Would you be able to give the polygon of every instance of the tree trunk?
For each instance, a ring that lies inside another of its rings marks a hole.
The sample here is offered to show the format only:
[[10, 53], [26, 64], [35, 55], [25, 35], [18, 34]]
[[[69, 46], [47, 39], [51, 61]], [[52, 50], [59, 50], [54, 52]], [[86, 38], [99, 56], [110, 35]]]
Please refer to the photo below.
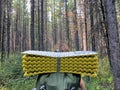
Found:
[[15, 51], [18, 51], [19, 49], [18, 50], [19, 46], [19, 37], [18, 24], [19, 19], [17, 18], [19, 17], [18, 12], [19, 11], [17, 7], [16, 11], [15, 24]]
[[47, 4], [48, 0], [44, 0], [45, 2], [44, 7], [45, 5], [45, 14], [44, 12], [45, 19], [45, 23], [44, 27], [45, 37], [44, 35], [45, 39], [44, 48], [46, 52], [48, 49], [48, 37], [49, 39], [48, 34], [48, 28], [46, 27], [48, 27], [47, 23], [48, 19], [47, 14], [48, 11], [47, 10], [48, 2]]
[[70, 45], [70, 37], [69, 34], [70, 36], [69, 31], [69, 23], [68, 10], [68, 5], [67, 4], [68, 0], [65, 0], [65, 9], [66, 21], [66, 41], [69, 47]]
[[53, 0], [53, 4], [54, 2], [52, 9], [53, 10], [52, 13], [53, 14], [52, 17], [52, 27], [53, 31], [52, 29], [53, 33], [52, 31], [53, 43], [53, 47], [57, 42], [58, 38], [57, 37], [57, 28], [56, 30], [57, 26], [56, 28], [57, 24], [56, 25], [57, 22], [55, 12], [56, 10], [55, 5], [55, 3], [56, 5], [55, 0]]
[[41, 17], [40, 19], [41, 15], [40, 12], [41, 14], [41, 6], [40, 8], [41, 3], [40, 0], [38, 0], [38, 50], [40, 50], [40, 35], [41, 27], [40, 29], [41, 24], [40, 20], [41, 22]]
[[83, 50], [86, 51], [87, 49], [87, 26], [86, 17], [86, 13], [85, 0], [82, 0], [82, 17], [84, 25], [82, 26], [84, 27], [83, 32]]
[[[14, 49], [15, 45], [14, 43], [15, 43], [14, 30], [14, 29], [12, 29], [11, 32], [11, 51], [14, 52], [15, 51], [15, 47]], [[11, 24], [11, 28], [14, 28], [15, 24], [14, 26], [14, 21], [12, 19]]]
[[63, 32], [62, 34], [63, 30], [63, 26], [62, 19], [63, 21], [62, 16], [62, 5], [63, 1], [60, 1], [60, 8], [59, 6], [60, 10], [60, 13], [59, 11], [60, 15], [60, 25], [59, 23], [60, 31], [59, 29], [60, 33], [60, 43], [64, 42], [63, 41], [63, 34], [62, 36]]
[[5, 35], [6, 31], [4, 30], [6, 30], [5, 25], [6, 27], [6, 15], [5, 4], [6, 0], [4, 0], [3, 5], [4, 9], [3, 10], [3, 22], [2, 26], [3, 24], [2, 35], [2, 44], [1, 49], [2, 47], [1, 52], [1, 66], [3, 62], [4, 62], [5, 54]]
[[113, 74], [114, 78], [114, 90], [120, 90], [120, 49], [119, 36], [118, 31], [117, 20], [115, 6], [115, 0], [104, 0], [104, 5], [106, 9], [106, 21], [107, 25], [108, 41], [108, 55], [109, 59]]
[[90, 19], [91, 23], [90, 21], [91, 27], [91, 34], [92, 46], [92, 50], [95, 51], [96, 51], [95, 44], [95, 35], [94, 24], [94, 20], [93, 16], [94, 18], [93, 14], [94, 16], [93, 12], [94, 14], [93, 7], [93, 1], [90, 1]]
[[40, 50], [44, 50], [44, 6], [43, 8], [44, 4], [44, 0], [41, 0], [41, 26], [40, 39], [41, 44], [40, 45]]
[[7, 1], [7, 57], [9, 57], [10, 47], [10, 30], [11, 22], [10, 24], [11, 18], [11, 13], [10, 15], [11, 9], [11, 2], [8, 0]]
[[30, 32], [31, 38], [31, 49], [34, 49], [34, 0], [31, 0], [31, 24], [30, 31], [31, 33]]
[[74, 40], [75, 38], [75, 47], [76, 51], [80, 50], [79, 47], [79, 39], [78, 30], [77, 17], [77, 11], [76, 4], [76, 0], [74, 0], [74, 12], [73, 10], [74, 16], [73, 20], [74, 24], [74, 29], [75, 33], [74, 37], [75, 36]]
[[0, 0], [0, 52], [1, 50], [2, 40], [1, 35], [2, 37], [2, 31], [1, 33], [2, 29], [2, 10], [3, 12], [2, 5], [2, 0]]
[[25, 9], [26, 5], [26, 1], [24, 0], [23, 4], [24, 2], [23, 9], [23, 26], [22, 39], [22, 49], [23, 51], [27, 49], [26, 45], [28, 44], [25, 42], [29, 42], [25, 40], [27, 40], [26, 36], [27, 38], [27, 33], [26, 35], [27, 29], [26, 30], [27, 23], [26, 25], [27, 21], [26, 15], [27, 17], [26, 12], [26, 7]]

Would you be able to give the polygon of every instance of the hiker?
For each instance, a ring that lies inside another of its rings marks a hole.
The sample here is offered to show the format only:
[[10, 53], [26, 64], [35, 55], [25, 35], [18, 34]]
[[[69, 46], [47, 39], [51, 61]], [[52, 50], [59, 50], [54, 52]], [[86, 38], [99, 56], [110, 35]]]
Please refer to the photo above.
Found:
[[[61, 53], [62, 52], [69, 52], [70, 50], [67, 44], [63, 43], [59, 43], [55, 45], [54, 50], [55, 51], [59, 49]], [[82, 78], [80, 74], [80, 84], [81, 90], [87, 90], [85, 88], [85, 84], [83, 79]]]
[[[85, 87], [84, 81], [83, 80], [80, 74], [65, 73], [59, 72], [54, 72], [52, 73], [40, 74], [37, 79], [37, 81], [36, 86], [37, 90], [79, 90], [79, 88], [81, 88], [80, 90], [86, 90]], [[68, 44], [62, 43], [58, 44], [56, 44], [54, 48], [54, 51], [57, 52], [69, 52], [70, 50], [68, 46], [66, 45]]]

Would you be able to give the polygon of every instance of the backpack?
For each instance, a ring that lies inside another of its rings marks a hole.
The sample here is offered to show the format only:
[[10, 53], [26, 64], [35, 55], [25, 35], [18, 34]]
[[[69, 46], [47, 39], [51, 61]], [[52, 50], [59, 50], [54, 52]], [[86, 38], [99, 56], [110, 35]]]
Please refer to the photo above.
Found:
[[81, 75], [75, 74], [63, 73], [57, 72], [55, 73], [42, 74], [38, 75], [38, 76], [36, 84], [36, 90], [79, 90], [80, 86]]

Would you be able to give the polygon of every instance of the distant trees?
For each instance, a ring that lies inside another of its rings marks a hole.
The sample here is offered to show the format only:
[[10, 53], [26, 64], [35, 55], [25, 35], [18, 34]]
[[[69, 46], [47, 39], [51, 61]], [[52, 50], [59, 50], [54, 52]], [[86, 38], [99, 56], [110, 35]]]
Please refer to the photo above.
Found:
[[[23, 1], [19, 0], [17, 2], [12, 0], [13, 1], [5, 0], [0, 0], [0, 46], [1, 58], [1, 62], [3, 62], [3, 60], [4, 62], [6, 55], [8, 60], [9, 58], [9, 56], [10, 52], [14, 52], [18, 51], [25, 50], [26, 47], [27, 49], [27, 43], [24, 43], [23, 38], [27, 39], [28, 35], [27, 36], [26, 36], [25, 31], [26, 33], [25, 29], [29, 29], [26, 27], [29, 27], [28, 23], [29, 21], [29, 17], [27, 16], [27, 12], [25, 12], [26, 8], [22, 6], [25, 6], [26, 2], [25, 4], [26, 1], [24, 0]], [[26, 41], [29, 42], [29, 41], [30, 40]], [[22, 2], [24, 1], [24, 3]], [[23, 13], [24, 11], [24, 15]], [[25, 37], [25, 36], [27, 37], [25, 38]], [[23, 41], [23, 43], [21, 42]], [[22, 28], [23, 27], [25, 28]]]
[[[120, 89], [119, 84], [120, 86], [120, 70], [119, 72], [120, 64], [120, 45], [119, 41], [120, 25], [120, 13], [119, 9], [120, 5], [120, 1], [118, 0], [114, 1], [114, 0], [64, 0], [30, 0], [30, 2], [27, 1], [29, 0], [0, 0], [0, 46], [1, 62], [5, 62], [4, 61], [7, 54], [7, 58], [11, 52], [18, 52], [30, 49], [45, 50], [53, 50], [54, 45], [57, 43], [64, 42], [68, 44], [70, 46], [71, 50], [88, 50], [99, 51], [100, 53], [100, 57], [101, 59], [104, 55], [108, 54], [111, 67], [111, 68], [113, 72], [115, 84], [114, 85], [115, 90], [119, 90]], [[118, 24], [117, 22], [118, 19]]]

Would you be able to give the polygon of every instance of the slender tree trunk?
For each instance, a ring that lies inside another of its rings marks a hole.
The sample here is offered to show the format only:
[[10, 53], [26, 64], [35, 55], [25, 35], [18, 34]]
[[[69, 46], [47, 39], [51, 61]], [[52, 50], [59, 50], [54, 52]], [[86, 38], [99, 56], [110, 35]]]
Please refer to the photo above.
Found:
[[66, 15], [65, 13], [66, 17], [66, 41], [68, 44], [69, 47], [70, 45], [70, 37], [69, 34], [70, 36], [69, 27], [69, 23], [68, 10], [68, 5], [67, 4], [68, 0], [65, 0], [65, 11]]
[[49, 39], [48, 34], [48, 28], [46, 27], [48, 27], [47, 23], [48, 19], [47, 15], [48, 9], [47, 11], [48, 2], [47, 4], [48, 0], [45, 0], [45, 6], [44, 4], [45, 8], [45, 16], [44, 14], [45, 18], [45, 23], [44, 27], [45, 37], [45, 41], [44, 45], [46, 52], [48, 49], [48, 37]]
[[90, 18], [91, 24], [90, 22], [91, 26], [91, 32], [92, 44], [92, 50], [95, 51], [96, 51], [95, 44], [95, 38], [94, 25], [93, 12], [94, 12], [93, 9], [93, 3], [92, 2], [94, 1], [90, 1]]
[[7, 57], [9, 57], [10, 49], [10, 30], [11, 22], [10, 24], [11, 18], [11, 13], [10, 15], [11, 9], [11, 2], [8, 0], [7, 1]]
[[60, 1], [60, 25], [59, 23], [60, 27], [59, 25], [60, 29], [60, 43], [64, 42], [63, 41], [63, 37], [62, 32], [63, 31], [62, 28], [63, 30], [62, 23], [62, 19], [63, 21], [62, 16], [62, 5], [63, 1]]
[[11, 29], [12, 27], [11, 34], [11, 51], [14, 52], [14, 46], [15, 48], [14, 44], [14, 40], [15, 42], [14, 37], [14, 28], [13, 30], [14, 26], [14, 22], [15, 21], [11, 20], [12, 24], [11, 22]]
[[54, 0], [54, 16], [53, 21], [54, 25], [53, 23], [54, 27], [53, 25], [54, 30], [53, 28], [54, 32], [54, 44], [56, 44], [58, 39], [57, 38], [57, 30], [56, 27], [57, 25], [56, 22], [57, 24], [56, 20], [57, 22], [56, 17], [56, 13], [55, 15], [56, 7], [55, 9], [56, 0]]
[[114, 90], [120, 90], [120, 49], [119, 36], [118, 32], [117, 19], [116, 14], [115, 10], [116, 12], [115, 5], [115, 0], [105, 0], [104, 3], [104, 5], [106, 9], [106, 21], [107, 25], [108, 41], [108, 55], [109, 59], [113, 74], [114, 78]]
[[82, 17], [83, 13], [83, 9], [82, 11], [83, 7], [82, 5], [84, 5], [82, 3], [84, 2], [81, 0], [79, 0], [79, 7], [77, 8], [80, 8], [79, 12], [80, 14], [79, 19], [80, 17], [79, 25], [80, 29], [79, 32], [79, 37], [80, 35], [79, 39], [80, 45], [80, 50], [83, 50], [83, 15]]
[[18, 15], [19, 17], [18, 13], [18, 9], [17, 7], [16, 11], [15, 24], [15, 51], [16, 51], [20, 50], [18, 49], [19, 47], [19, 37], [18, 24]]
[[[100, 0], [101, 11], [100, 9], [101, 12], [99, 12], [100, 14], [100, 18], [99, 18], [101, 21], [101, 26], [100, 24], [101, 28], [102, 31], [100, 32], [103, 38], [103, 41], [102, 40], [101, 42], [103, 46], [103, 43], [104, 42], [106, 50], [104, 49], [105, 52], [107, 53], [108, 41], [108, 35], [106, 30], [107, 30], [106, 20], [105, 9], [104, 5], [103, 0]], [[102, 53], [103, 49], [102, 51], [101, 49], [101, 55], [103, 52]]]
[[31, 24], [30, 28], [31, 34], [30, 32], [31, 38], [31, 49], [34, 49], [34, 0], [31, 0]]
[[0, 0], [0, 52], [1, 50], [2, 40], [1, 35], [2, 37], [2, 31], [1, 33], [2, 29], [2, 10], [3, 12], [2, 6], [2, 2], [3, 4], [2, 0]]
[[41, 27], [40, 29], [41, 24], [40, 20], [41, 22], [41, 17], [40, 19], [41, 15], [40, 17], [41, 13], [40, 15], [41, 11], [41, 6], [40, 8], [41, 3], [40, 0], [38, 0], [38, 50], [40, 50], [40, 35]]
[[26, 12], [26, 1], [24, 0], [23, 4], [24, 2], [23, 9], [24, 9], [23, 12], [23, 26], [22, 39], [22, 49], [23, 51], [27, 49], [26, 44], [27, 46], [26, 40], [27, 40], [26, 36], [27, 37], [26, 31], [27, 32], [26, 30], [27, 24], [26, 25], [27, 21], [26, 15], [27, 17]]
[[44, 0], [41, 0], [41, 26], [40, 39], [41, 44], [40, 45], [40, 50], [44, 50], [44, 6], [43, 8], [44, 4]]
[[74, 13], [73, 11], [74, 15], [74, 20], [73, 18], [74, 23], [74, 27], [75, 35], [74, 34], [75, 38], [74, 37], [75, 40], [75, 47], [77, 51], [80, 50], [79, 47], [79, 39], [78, 30], [77, 17], [77, 11], [76, 4], [76, 0], [74, 0]]
[[5, 5], [6, 0], [4, 0], [3, 4], [4, 2], [3, 7], [4, 7], [3, 12], [3, 22], [2, 26], [3, 24], [2, 35], [2, 44], [1, 48], [2, 46], [1, 55], [1, 64], [3, 64], [5, 56], [5, 39], [6, 27], [5, 29], [6, 23], [6, 14], [5, 10], [6, 12], [5, 8], [6, 4]]
[[83, 32], [83, 50], [86, 51], [87, 49], [87, 28], [86, 15], [86, 9], [85, 5], [86, 7], [85, 3], [86, 5], [85, 0], [82, 0], [82, 13], [83, 15], [82, 16], [84, 25], [82, 26], [84, 27]]
[[52, 23], [53, 33], [52, 31], [53, 39], [53, 44], [54, 46], [57, 42], [57, 35], [56, 24], [55, 11], [55, 3], [56, 5], [55, 0], [53, 0], [54, 6], [53, 4], [53, 8], [52, 6], [54, 12], [52, 12], [53, 16], [52, 17], [53, 22]]

